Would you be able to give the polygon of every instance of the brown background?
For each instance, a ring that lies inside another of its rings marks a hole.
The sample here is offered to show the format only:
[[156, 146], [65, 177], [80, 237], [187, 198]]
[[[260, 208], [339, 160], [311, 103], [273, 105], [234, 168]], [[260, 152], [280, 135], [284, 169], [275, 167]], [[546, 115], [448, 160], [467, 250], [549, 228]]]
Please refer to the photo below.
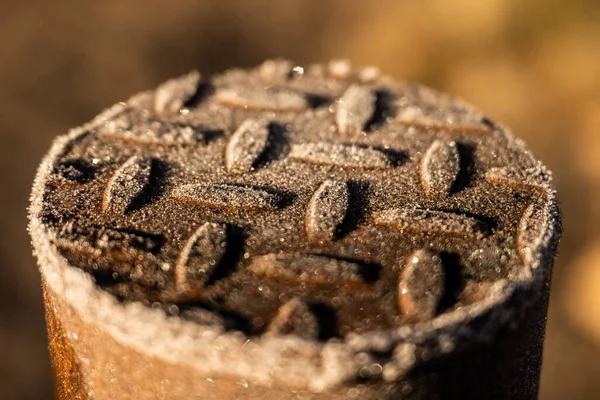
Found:
[[53, 137], [92, 118], [98, 111], [140, 90], [152, 87], [167, 78], [197, 68], [206, 75], [230, 66], [251, 66], [270, 56], [286, 56], [303, 63], [346, 57], [358, 65], [374, 64], [398, 79], [416, 80], [457, 94], [480, 107], [489, 116], [508, 125], [531, 146], [535, 154], [553, 170], [564, 211], [565, 232], [554, 277], [541, 394], [541, 399], [600, 399], [600, 206], [600, 56], [600, 10], [593, 1], [426, 0], [422, 1], [308, 0], [134, 1], [106, 0], [93, 2], [33, 0], [29, 2], [5, 2], [0, 12], [0, 164], [2, 180], [0, 195], [0, 397], [4, 399], [49, 399], [51, 390], [39, 280], [28, 242], [25, 210], [34, 171]]

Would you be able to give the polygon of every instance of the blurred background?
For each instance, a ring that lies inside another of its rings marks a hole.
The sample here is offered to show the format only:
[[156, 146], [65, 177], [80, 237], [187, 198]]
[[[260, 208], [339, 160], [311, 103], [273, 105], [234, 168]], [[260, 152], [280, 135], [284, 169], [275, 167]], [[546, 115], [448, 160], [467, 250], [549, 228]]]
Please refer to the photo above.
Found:
[[0, 166], [2, 185], [0, 192], [0, 389], [3, 399], [50, 399], [52, 383], [47, 353], [40, 284], [26, 229], [26, 207], [35, 170], [53, 137], [92, 118], [96, 113], [140, 90], [153, 87], [168, 78], [197, 68], [205, 75], [233, 66], [254, 66], [267, 57], [284, 56], [301, 64], [345, 57], [357, 65], [378, 65], [383, 72], [402, 80], [415, 80], [460, 96], [479, 107], [492, 118], [510, 126], [553, 171], [564, 213], [564, 234], [554, 276], [540, 399], [600, 399], [600, 206], [600, 19], [600, 6], [596, 1], [438, 0], [411, 1], [391, 0], [229, 0], [128, 1], [108, 0], [93, 2], [32, 0], [28, 2], [2, 2], [0, 17]]

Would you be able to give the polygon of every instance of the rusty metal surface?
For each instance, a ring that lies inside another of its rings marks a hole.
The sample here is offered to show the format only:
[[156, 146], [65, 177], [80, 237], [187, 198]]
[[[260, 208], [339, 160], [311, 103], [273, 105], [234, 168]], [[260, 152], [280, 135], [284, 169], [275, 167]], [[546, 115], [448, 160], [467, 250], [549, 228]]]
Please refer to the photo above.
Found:
[[541, 391], [541, 399], [593, 398], [600, 388], [597, 376], [600, 371], [600, 322], [592, 316], [600, 297], [593, 271], [599, 267], [600, 213], [595, 205], [600, 197], [600, 163], [596, 160], [600, 150], [600, 82], [599, 26], [596, 22], [600, 11], [591, 1], [557, 2], [532, 1], [524, 5], [516, 1], [434, 0], [420, 3], [383, 0], [374, 5], [360, 0], [219, 2], [183, 0], [175, 3], [152, 1], [119, 2], [114, 0], [85, 4], [73, 1], [56, 4], [39, 0], [27, 3], [4, 2], [0, 20], [2, 55], [0, 62], [0, 171], [3, 175], [0, 202], [0, 386], [4, 399], [50, 399], [53, 393], [39, 276], [29, 248], [25, 210], [34, 172], [52, 137], [90, 119], [102, 109], [138, 91], [195, 68], [207, 74], [229, 67], [255, 65], [267, 57], [286, 56], [304, 63], [346, 56], [358, 65], [373, 64], [398, 79], [416, 80], [460, 95], [497, 120], [503, 122], [527, 141], [533, 152], [555, 172], [555, 181], [564, 210], [565, 232], [554, 277]]

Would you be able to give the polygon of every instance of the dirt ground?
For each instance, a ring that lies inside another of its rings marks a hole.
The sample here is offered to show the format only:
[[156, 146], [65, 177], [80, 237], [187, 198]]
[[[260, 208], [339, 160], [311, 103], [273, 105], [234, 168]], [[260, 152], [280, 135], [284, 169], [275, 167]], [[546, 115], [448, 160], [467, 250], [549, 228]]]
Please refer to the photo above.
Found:
[[378, 65], [383, 72], [402, 80], [414, 80], [455, 93], [477, 105], [493, 119], [505, 123], [526, 140], [536, 155], [553, 170], [564, 213], [564, 233], [554, 277], [542, 381], [541, 400], [600, 398], [600, 255], [600, 95], [600, 7], [592, 0], [553, 1], [481, 0], [370, 1], [356, 0], [228, 0], [128, 1], [106, 0], [94, 2], [33, 0], [28, 2], [1, 2], [0, 25], [0, 171], [3, 178], [0, 201], [0, 392], [3, 399], [41, 400], [51, 398], [51, 378], [46, 348], [40, 282], [26, 231], [26, 207], [35, 170], [52, 137], [86, 121], [107, 106], [171, 77], [198, 68], [204, 75], [232, 66], [253, 66], [268, 57], [283, 56], [297, 60], [299, 64], [345, 57], [358, 65]]

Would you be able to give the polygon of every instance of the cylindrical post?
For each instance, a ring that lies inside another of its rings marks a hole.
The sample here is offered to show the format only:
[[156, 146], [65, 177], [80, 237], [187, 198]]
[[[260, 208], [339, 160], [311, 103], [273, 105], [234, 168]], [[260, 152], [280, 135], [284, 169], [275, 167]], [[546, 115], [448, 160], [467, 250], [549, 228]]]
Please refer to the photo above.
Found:
[[42, 276], [50, 348], [58, 399], [281, 400], [505, 399], [530, 400], [537, 397], [552, 266], [561, 229], [560, 215], [549, 172], [535, 160], [522, 142], [462, 101], [421, 86], [394, 83], [341, 62], [306, 69], [278, 59], [249, 71], [234, 71], [206, 81], [197, 72], [170, 81], [105, 112], [90, 123], [57, 139], [40, 167], [33, 190], [30, 212], [30, 233]]

